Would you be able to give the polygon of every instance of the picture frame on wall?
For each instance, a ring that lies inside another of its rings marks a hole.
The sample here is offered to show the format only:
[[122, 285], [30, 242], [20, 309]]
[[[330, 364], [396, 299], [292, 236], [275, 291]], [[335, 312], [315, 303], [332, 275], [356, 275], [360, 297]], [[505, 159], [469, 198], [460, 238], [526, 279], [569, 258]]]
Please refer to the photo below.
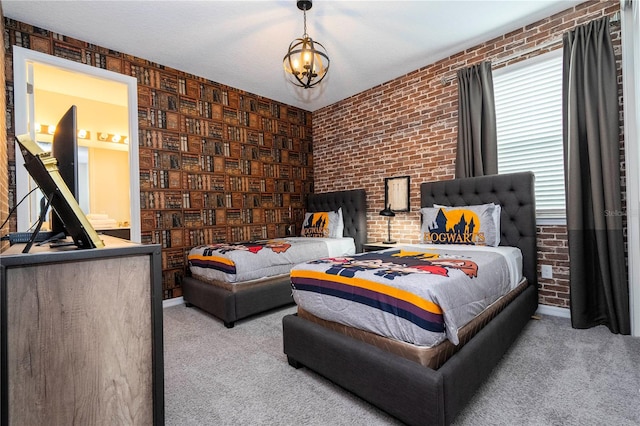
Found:
[[385, 207], [390, 206], [391, 210], [395, 212], [406, 212], [410, 211], [410, 197], [409, 193], [410, 189], [410, 176], [401, 176], [397, 177], [385, 178]]

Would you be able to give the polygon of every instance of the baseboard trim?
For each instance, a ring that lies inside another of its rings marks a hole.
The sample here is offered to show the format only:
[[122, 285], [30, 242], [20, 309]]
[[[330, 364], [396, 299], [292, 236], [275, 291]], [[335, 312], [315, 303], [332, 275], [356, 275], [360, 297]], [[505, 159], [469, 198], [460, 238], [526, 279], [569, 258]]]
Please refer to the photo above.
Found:
[[163, 309], [169, 307], [184, 304], [184, 300], [182, 296], [180, 296], [180, 297], [168, 299], [163, 300]]
[[545, 305], [538, 305], [537, 314], [553, 316], [561, 317], [566, 318], [571, 318], [570, 309], [553, 306]]

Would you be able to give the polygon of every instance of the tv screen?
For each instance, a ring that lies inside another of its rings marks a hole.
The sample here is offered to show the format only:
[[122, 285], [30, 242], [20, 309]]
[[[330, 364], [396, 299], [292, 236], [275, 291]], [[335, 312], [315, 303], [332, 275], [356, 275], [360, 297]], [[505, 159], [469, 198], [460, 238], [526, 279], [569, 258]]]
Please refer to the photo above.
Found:
[[[58, 170], [60, 175], [73, 196], [79, 203], [78, 162], [77, 121], [76, 106], [72, 105], [57, 123], [53, 138], [52, 149], [52, 156], [58, 161]], [[51, 230], [56, 234], [63, 233], [66, 235], [70, 235], [66, 229], [62, 220], [54, 213], [51, 219]]]
[[33, 179], [47, 198], [57, 215], [61, 220], [66, 231], [71, 237], [76, 246], [83, 249], [104, 247], [104, 244], [80, 208], [76, 200], [59, 173], [57, 161], [52, 154], [44, 151], [27, 135], [16, 136], [16, 138], [25, 161], [25, 167]]

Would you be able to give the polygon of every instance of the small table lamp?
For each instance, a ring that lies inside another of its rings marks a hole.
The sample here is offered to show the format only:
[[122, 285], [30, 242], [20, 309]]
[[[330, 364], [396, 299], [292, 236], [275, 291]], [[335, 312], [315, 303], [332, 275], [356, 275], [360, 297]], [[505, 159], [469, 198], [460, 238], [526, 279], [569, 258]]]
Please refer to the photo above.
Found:
[[395, 244], [395, 241], [392, 241], [390, 235], [390, 222], [391, 218], [395, 216], [395, 214], [391, 209], [390, 205], [383, 210], [379, 212], [379, 215], [386, 217], [387, 217], [388, 223], [388, 237], [387, 241], [383, 241], [384, 244]]

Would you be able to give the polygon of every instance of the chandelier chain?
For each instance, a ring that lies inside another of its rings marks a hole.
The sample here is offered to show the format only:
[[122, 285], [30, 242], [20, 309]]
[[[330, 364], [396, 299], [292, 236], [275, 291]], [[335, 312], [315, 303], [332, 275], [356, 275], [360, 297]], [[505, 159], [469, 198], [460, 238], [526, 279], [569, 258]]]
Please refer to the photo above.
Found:
[[307, 30], [306, 10], [306, 5], [303, 9], [304, 30], [303, 37], [303, 38], [307, 38], [308, 37]]

